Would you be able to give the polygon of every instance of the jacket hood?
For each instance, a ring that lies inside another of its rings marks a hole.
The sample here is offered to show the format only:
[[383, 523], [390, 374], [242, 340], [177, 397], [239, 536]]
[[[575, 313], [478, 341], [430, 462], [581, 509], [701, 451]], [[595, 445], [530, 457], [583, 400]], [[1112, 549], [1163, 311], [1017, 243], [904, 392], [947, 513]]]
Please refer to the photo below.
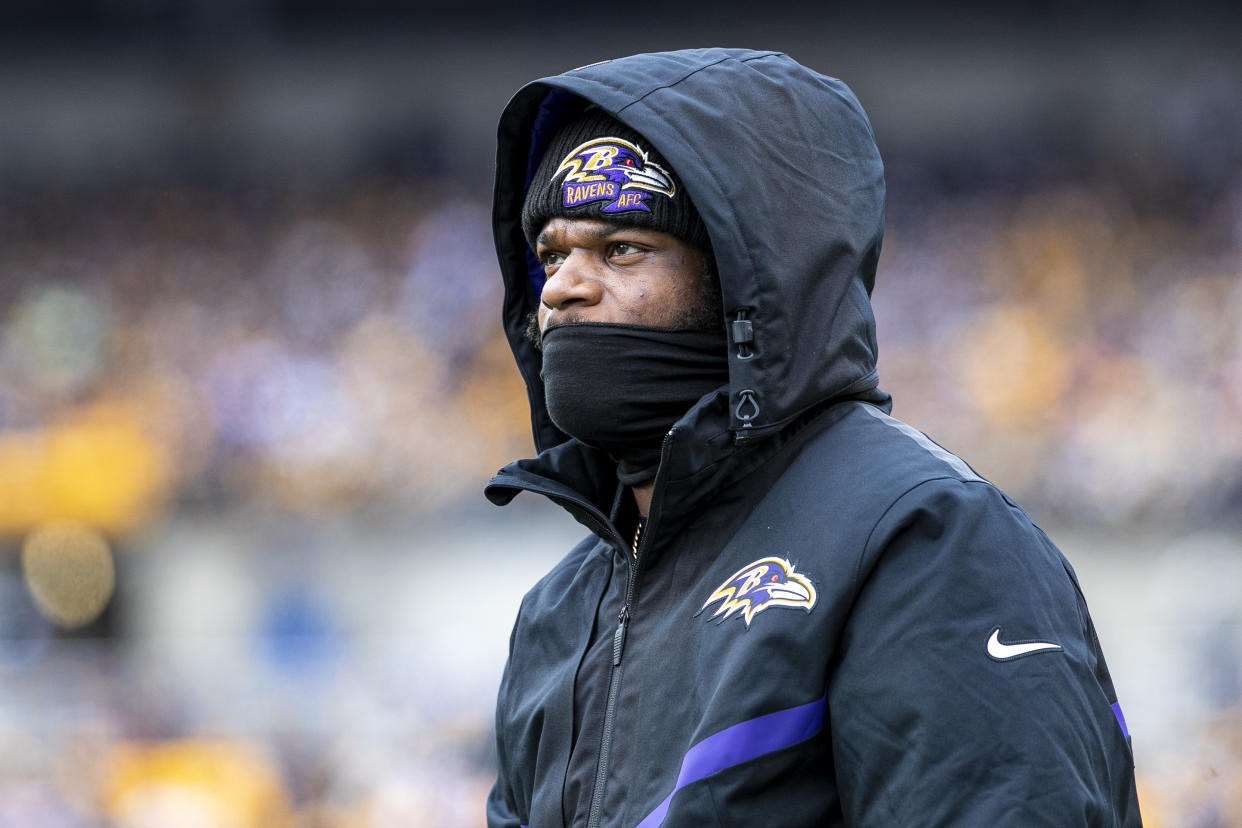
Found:
[[866, 114], [844, 82], [813, 72], [780, 52], [710, 48], [638, 55], [594, 64], [527, 84], [511, 99], [501, 116], [493, 217], [495, 239], [505, 286], [503, 325], [528, 388], [536, 449], [542, 451], [570, 439], [554, 426], [545, 408], [540, 354], [524, 336], [527, 315], [537, 308], [544, 275], [522, 233], [521, 213], [526, 191], [546, 145], [562, 123], [593, 103], [643, 135], [672, 165], [705, 222], [720, 275], [725, 320], [730, 336], [728, 403], [730, 430], [741, 439], [768, 435], [819, 404], [852, 396], [887, 402], [877, 387], [875, 323], [869, 300], [882, 240], [885, 189], [882, 164]]

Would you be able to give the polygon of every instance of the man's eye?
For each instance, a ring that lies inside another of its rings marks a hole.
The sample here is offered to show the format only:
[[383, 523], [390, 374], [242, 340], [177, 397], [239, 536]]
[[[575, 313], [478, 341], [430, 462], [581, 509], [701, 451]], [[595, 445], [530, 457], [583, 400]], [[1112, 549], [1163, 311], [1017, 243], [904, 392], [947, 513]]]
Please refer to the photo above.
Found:
[[631, 254], [641, 252], [641, 248], [634, 244], [626, 242], [618, 242], [613, 244], [613, 255], [622, 255], [622, 256]]
[[540, 263], [546, 267], [556, 265], [561, 262], [562, 258], [560, 254], [552, 251], [547, 251], [539, 255]]

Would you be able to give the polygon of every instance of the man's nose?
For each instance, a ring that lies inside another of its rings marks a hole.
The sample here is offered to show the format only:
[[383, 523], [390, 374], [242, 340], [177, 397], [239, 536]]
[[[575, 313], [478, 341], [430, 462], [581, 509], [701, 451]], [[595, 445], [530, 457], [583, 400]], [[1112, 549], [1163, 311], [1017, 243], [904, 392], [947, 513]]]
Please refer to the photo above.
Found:
[[561, 310], [577, 305], [590, 306], [598, 303], [603, 296], [603, 288], [586, 252], [576, 251], [569, 254], [552, 275], [546, 281], [541, 294], [541, 304], [552, 310]]

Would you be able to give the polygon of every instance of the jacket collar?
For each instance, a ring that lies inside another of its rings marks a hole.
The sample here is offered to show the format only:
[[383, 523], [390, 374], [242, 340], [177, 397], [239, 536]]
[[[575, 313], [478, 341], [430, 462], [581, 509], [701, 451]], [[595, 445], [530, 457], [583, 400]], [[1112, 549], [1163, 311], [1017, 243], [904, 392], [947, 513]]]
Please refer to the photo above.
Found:
[[[747, 479], [837, 404], [827, 403], [807, 412], [777, 434], [755, 441], [738, 441], [729, 427], [728, 392], [723, 388], [704, 398], [674, 426], [666, 440], [652, 503], [651, 540], [647, 542], [648, 558], [655, 555], [711, 502], [720, 501], [725, 493], [745, 495]], [[522, 491], [545, 495], [566, 509], [577, 521], [621, 550], [628, 549], [628, 538], [616, 526], [630, 515], [624, 488], [616, 479], [616, 463], [604, 452], [572, 438], [531, 458], [517, 461], [501, 469], [485, 488], [486, 497], [496, 505], [506, 505]], [[887, 411], [892, 407], [890, 397], [876, 388], [850, 398], [866, 402]]]
[[[728, 426], [728, 390], [723, 388], [699, 401], [671, 430], [666, 437], [652, 505], [653, 525], [660, 539], [673, 536], [729, 479], [737, 456], [755, 453], [737, 444]], [[485, 489], [485, 494], [495, 505], [507, 505], [521, 490], [545, 495], [564, 508], [590, 530], [624, 548], [627, 543], [616, 525], [630, 515], [624, 488], [616, 478], [616, 463], [603, 451], [572, 438], [531, 458], [513, 462], [496, 473]]]

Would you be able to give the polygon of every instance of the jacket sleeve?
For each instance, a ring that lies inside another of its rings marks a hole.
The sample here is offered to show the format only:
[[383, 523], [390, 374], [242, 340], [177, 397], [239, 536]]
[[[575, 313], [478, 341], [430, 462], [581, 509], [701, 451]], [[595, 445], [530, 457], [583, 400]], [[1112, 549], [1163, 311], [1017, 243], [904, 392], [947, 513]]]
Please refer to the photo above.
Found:
[[503, 759], [496, 780], [488, 796], [486, 806], [487, 828], [520, 828], [521, 822], [517, 814], [512, 788], [504, 768]]
[[898, 499], [874, 528], [858, 568], [856, 597], [830, 677], [828, 710], [843, 814], [851, 826], [1139, 826], [1132, 757], [1114, 692], [1084, 603], [1069, 565], [1042, 532], [1004, 494], [986, 482], [942, 479], [923, 483]]
[[509, 642], [509, 658], [504, 670], [498, 694], [495, 717], [497, 760], [497, 778], [491, 789], [486, 802], [487, 828], [525, 828], [518, 814], [510, 761], [505, 742], [506, 728], [506, 718], [505, 713], [509, 691], [510, 672], [513, 668], [512, 652], [518, 626], [516, 621]]

